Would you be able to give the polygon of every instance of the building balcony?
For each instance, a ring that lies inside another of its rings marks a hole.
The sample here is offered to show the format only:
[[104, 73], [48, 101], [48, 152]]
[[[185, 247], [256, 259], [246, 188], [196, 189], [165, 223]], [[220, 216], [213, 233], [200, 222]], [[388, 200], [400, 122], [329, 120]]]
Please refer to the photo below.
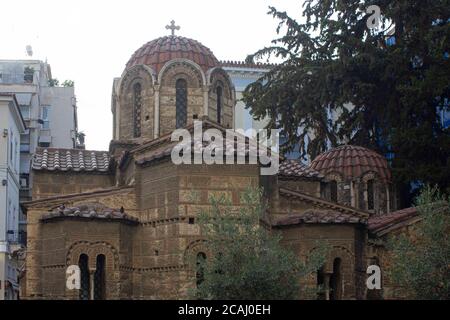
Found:
[[24, 231], [20, 231], [8, 230], [7, 233], [7, 240], [10, 246], [11, 247], [26, 246], [27, 236], [26, 232]]
[[33, 74], [25, 73], [0, 73], [0, 84], [33, 84]]

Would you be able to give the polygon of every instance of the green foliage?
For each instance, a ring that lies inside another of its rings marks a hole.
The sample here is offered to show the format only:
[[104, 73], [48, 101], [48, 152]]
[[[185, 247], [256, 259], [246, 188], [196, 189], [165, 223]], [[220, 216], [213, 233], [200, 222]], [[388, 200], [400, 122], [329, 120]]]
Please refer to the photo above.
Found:
[[51, 87], [55, 87], [59, 86], [59, 80], [55, 78], [51, 79], [48, 80], [48, 85]]
[[[450, 33], [450, 8], [448, 0], [379, 0], [375, 1], [353, 0], [305, 0], [303, 7], [303, 17], [301, 22], [271, 6], [269, 14], [279, 20], [278, 38], [272, 41], [272, 45], [263, 49], [248, 57], [250, 61], [276, 56], [284, 62], [245, 89], [243, 100], [256, 120], [270, 116], [268, 127], [281, 129], [288, 142], [283, 146], [287, 152], [297, 146], [301, 154], [313, 157], [326, 150], [329, 142], [333, 147], [343, 142], [372, 148], [384, 154], [390, 152], [394, 153], [393, 172], [398, 183], [408, 188], [412, 181], [438, 184], [443, 191], [450, 186], [450, 130], [443, 128], [436, 111], [450, 95], [450, 60], [444, 53], [449, 53]], [[369, 16], [365, 10], [372, 4], [380, 6], [382, 17], [380, 29], [376, 31], [368, 29], [366, 23]], [[386, 44], [391, 26], [395, 26], [395, 45]], [[329, 111], [339, 115], [336, 121], [328, 123]], [[353, 109], [345, 108], [350, 104], [354, 105]]]
[[28, 83], [32, 83], [33, 81], [34, 71], [35, 71], [33, 67], [26, 66], [24, 69], [24, 81]]
[[65, 80], [62, 84], [63, 87], [74, 87], [75, 84], [73, 80]]
[[405, 235], [398, 236], [390, 240], [389, 244], [393, 251], [393, 263], [391, 273], [394, 282], [408, 290], [413, 294], [413, 298], [420, 299], [450, 299], [450, 198], [446, 198], [441, 195], [437, 187], [431, 188], [428, 185], [417, 199], [417, 208], [422, 218], [421, 222], [417, 226], [412, 238]]
[[198, 219], [202, 233], [206, 240], [205, 244], [208, 252], [207, 259], [200, 258], [197, 266], [199, 270], [204, 270], [196, 275], [202, 280], [195, 293], [195, 297], [203, 299], [292, 299], [297, 298], [300, 291], [299, 278], [316, 270], [323, 264], [325, 253], [321, 248], [309, 258], [307, 263], [303, 263], [296, 257], [292, 251], [281, 246], [280, 241], [280, 235], [267, 229], [264, 222], [265, 206], [261, 201], [262, 191], [253, 189], [249, 189], [241, 195], [243, 206], [238, 210], [233, 210], [230, 199], [223, 197], [214, 197], [210, 199], [211, 209], [200, 213]]

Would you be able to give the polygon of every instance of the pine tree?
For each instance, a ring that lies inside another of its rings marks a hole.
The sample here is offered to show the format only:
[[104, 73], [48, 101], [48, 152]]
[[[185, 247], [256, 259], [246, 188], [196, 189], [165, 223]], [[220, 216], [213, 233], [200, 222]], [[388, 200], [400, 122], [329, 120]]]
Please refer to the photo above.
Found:
[[[370, 1], [356, 0], [304, 0], [301, 22], [271, 6], [269, 12], [274, 18], [279, 19], [278, 36], [271, 45], [247, 57], [250, 62], [276, 56], [283, 61], [260, 79], [246, 88], [243, 99], [253, 116], [258, 119], [270, 116], [268, 127], [281, 129], [288, 142], [284, 146], [286, 151], [295, 148], [303, 155], [314, 157], [328, 148], [344, 142], [364, 146], [385, 154], [393, 154], [393, 175], [406, 192], [410, 191], [410, 184], [438, 184], [441, 189], [450, 191], [450, 128], [444, 129], [436, 111], [445, 105], [446, 98], [450, 98], [450, 47], [450, 2], [446, 0], [377, 0]], [[376, 30], [367, 28], [368, 19], [373, 19], [373, 14], [366, 11], [370, 5], [378, 5], [381, 11], [380, 25]], [[329, 122], [330, 111], [338, 115], [336, 121]], [[394, 41], [391, 45], [386, 44], [388, 40]], [[396, 30], [392, 38], [391, 30]]]

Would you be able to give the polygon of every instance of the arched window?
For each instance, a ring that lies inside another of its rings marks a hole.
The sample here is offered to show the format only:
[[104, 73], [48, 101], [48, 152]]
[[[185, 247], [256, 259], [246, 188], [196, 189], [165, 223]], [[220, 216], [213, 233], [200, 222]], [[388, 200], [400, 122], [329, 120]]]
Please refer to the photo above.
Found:
[[105, 277], [105, 267], [106, 257], [103, 255], [98, 255], [97, 258], [96, 265], [96, 269], [94, 277], [94, 300], [103, 300], [106, 298]]
[[368, 180], [367, 183], [367, 198], [368, 210], [373, 210], [374, 208], [374, 180]]
[[216, 89], [217, 108], [217, 123], [221, 123], [222, 114], [223, 96], [223, 89], [221, 85], [218, 85]]
[[335, 258], [333, 264], [333, 272], [330, 278], [329, 289], [330, 287], [330, 300], [340, 300], [342, 295], [341, 266], [341, 259], [339, 258]]
[[338, 200], [337, 183], [337, 181], [331, 181], [330, 184], [330, 200], [334, 202], [337, 202]]
[[187, 84], [186, 80], [182, 79], [178, 79], [176, 82], [176, 128], [181, 128], [185, 126], [186, 126], [187, 120]]
[[326, 300], [326, 295], [325, 278], [323, 265], [317, 272], [317, 300]]
[[204, 280], [204, 265], [206, 261], [206, 254], [202, 252], [200, 252], [197, 254], [196, 269], [196, 282], [197, 288]]
[[133, 88], [134, 102], [133, 111], [134, 133], [134, 137], [136, 138], [141, 136], [141, 121], [142, 99], [142, 88], [140, 83], [136, 83]]
[[88, 263], [88, 256], [85, 254], [81, 254], [79, 258], [79, 263], [78, 263], [80, 270], [80, 282], [79, 299], [82, 300], [90, 300], [90, 277]]

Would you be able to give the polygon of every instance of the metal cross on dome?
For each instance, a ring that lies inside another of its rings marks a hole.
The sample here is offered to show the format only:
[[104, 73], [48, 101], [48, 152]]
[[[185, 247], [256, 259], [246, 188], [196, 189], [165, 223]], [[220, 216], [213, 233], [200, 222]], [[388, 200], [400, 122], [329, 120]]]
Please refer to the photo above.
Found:
[[175, 30], [180, 30], [180, 26], [176, 26], [174, 21], [173, 19], [170, 23], [170, 25], [168, 25], [165, 27], [168, 31], [170, 28], [171, 32], [171, 35], [174, 36], [175, 36]]

